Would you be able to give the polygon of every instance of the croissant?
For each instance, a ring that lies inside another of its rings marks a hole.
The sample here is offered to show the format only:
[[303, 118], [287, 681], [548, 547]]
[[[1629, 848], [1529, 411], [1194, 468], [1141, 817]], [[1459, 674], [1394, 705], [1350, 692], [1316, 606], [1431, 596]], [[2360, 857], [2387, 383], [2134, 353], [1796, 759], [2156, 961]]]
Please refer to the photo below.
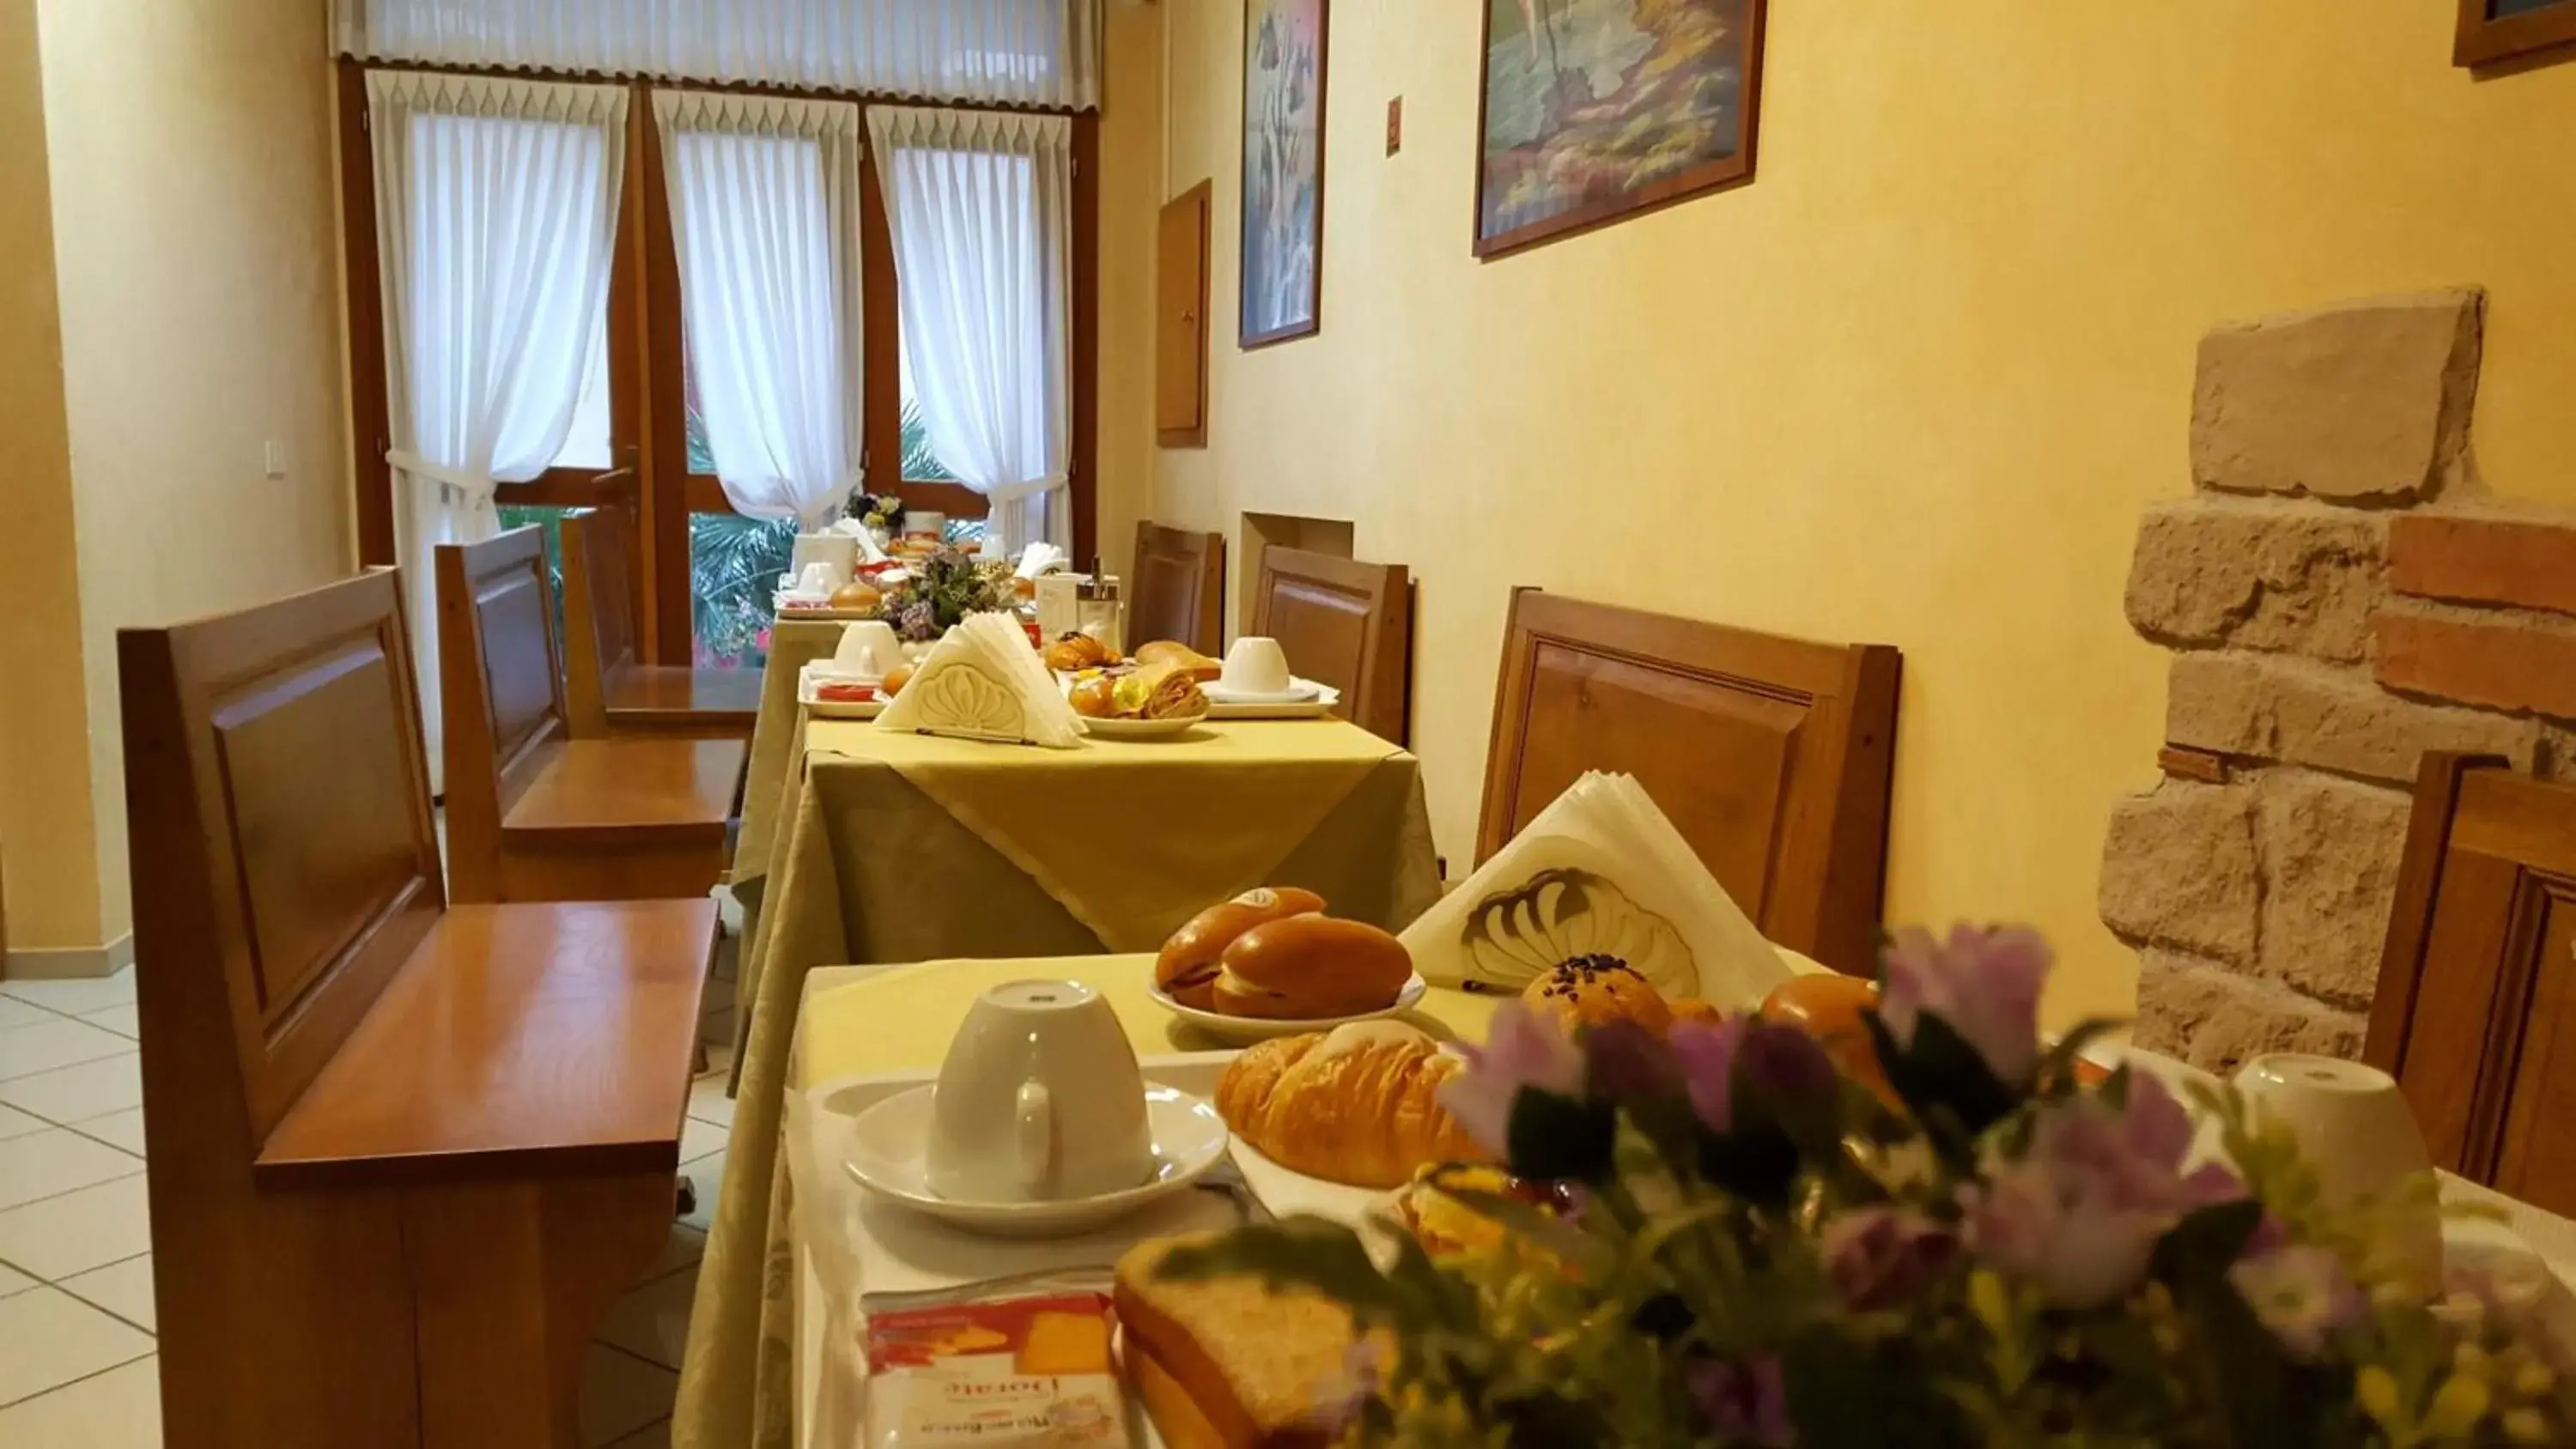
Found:
[[1422, 1032], [1396, 1022], [1366, 1022], [1317, 1033], [1272, 1039], [1249, 1048], [1228, 1066], [1216, 1089], [1217, 1108], [1234, 1132], [1270, 1159], [1295, 1172], [1360, 1187], [1391, 1188], [1409, 1182], [1423, 1164], [1451, 1161], [1483, 1161], [1490, 1157], [1437, 1101], [1437, 1090], [1462, 1067]]
[[1075, 630], [1062, 636], [1044, 650], [1044, 661], [1052, 671], [1068, 673], [1115, 662], [1115, 657], [1101, 640]]

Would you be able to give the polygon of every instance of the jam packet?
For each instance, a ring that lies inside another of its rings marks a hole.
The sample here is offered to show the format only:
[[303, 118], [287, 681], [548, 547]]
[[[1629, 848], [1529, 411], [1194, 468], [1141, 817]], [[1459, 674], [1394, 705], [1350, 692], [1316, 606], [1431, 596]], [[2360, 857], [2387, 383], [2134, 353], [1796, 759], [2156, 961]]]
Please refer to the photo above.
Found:
[[873, 1297], [866, 1304], [865, 1344], [868, 1368], [868, 1449], [1073, 1449], [1128, 1449], [1132, 1442], [1126, 1398], [1111, 1355], [1112, 1310], [1105, 1274], [1056, 1274], [981, 1283], [956, 1290]]

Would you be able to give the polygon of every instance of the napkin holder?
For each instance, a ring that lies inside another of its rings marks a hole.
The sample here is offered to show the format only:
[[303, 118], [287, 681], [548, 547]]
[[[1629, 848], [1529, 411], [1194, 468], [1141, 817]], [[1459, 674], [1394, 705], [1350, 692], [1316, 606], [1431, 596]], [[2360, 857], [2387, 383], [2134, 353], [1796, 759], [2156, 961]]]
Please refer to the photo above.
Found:
[[949, 631], [924, 659], [878, 722], [880, 729], [1054, 748], [1077, 748], [1082, 741], [1079, 723], [1057, 685], [1039, 662], [1015, 619], [999, 614], [977, 614]]

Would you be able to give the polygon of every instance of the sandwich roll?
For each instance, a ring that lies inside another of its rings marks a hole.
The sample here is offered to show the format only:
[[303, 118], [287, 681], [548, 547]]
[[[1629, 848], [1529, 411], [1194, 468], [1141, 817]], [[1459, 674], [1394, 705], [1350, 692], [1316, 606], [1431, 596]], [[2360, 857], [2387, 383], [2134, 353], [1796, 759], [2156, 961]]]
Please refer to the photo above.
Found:
[[1139, 646], [1133, 656], [1140, 665], [1166, 665], [1185, 673], [1197, 682], [1213, 682], [1222, 674], [1222, 663], [1176, 641], [1158, 640]]
[[1317, 916], [1293, 916], [1256, 926], [1236, 937], [1222, 952], [1213, 990], [1214, 1010], [1230, 1015], [1289, 1020], [1313, 1020], [1355, 1015], [1391, 1007], [1413, 973], [1409, 952], [1396, 937], [1372, 925]]
[[1203, 911], [1168, 938], [1156, 961], [1156, 985], [1179, 1003], [1200, 1010], [1216, 1010], [1212, 996], [1222, 952], [1245, 932], [1263, 924], [1288, 917], [1321, 912], [1327, 903], [1321, 896], [1303, 889], [1261, 887]]

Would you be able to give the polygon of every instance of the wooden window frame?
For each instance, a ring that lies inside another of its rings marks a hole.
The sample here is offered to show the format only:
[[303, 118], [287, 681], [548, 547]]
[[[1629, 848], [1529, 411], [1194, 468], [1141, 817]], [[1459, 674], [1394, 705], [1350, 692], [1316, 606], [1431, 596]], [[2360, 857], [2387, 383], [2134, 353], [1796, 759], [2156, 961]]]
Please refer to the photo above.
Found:
[[[692, 654], [688, 520], [692, 513], [733, 512], [715, 477], [689, 470], [686, 435], [684, 329], [661, 138], [650, 99], [657, 88], [842, 100], [860, 104], [938, 104], [880, 95], [584, 75], [547, 78], [629, 89], [627, 162], [608, 301], [613, 464], [608, 470], [553, 468], [529, 482], [501, 485], [495, 496], [501, 504], [569, 507], [622, 505], [638, 514], [636, 575], [648, 662], [687, 660]], [[391, 470], [385, 459], [389, 429], [381, 271], [365, 62], [343, 56], [336, 61], [351, 387], [351, 445], [359, 558], [367, 566], [398, 563]], [[1097, 553], [1098, 116], [1071, 112], [1073, 164], [1068, 270], [1070, 282], [1071, 502], [1075, 557]], [[900, 304], [891, 242], [875, 165], [861, 168], [864, 457], [901, 467]], [[968, 519], [988, 516], [989, 502], [961, 484], [888, 478], [871, 484], [897, 492], [908, 505]], [[387, 65], [378, 68], [511, 78], [521, 73], [453, 66]]]

